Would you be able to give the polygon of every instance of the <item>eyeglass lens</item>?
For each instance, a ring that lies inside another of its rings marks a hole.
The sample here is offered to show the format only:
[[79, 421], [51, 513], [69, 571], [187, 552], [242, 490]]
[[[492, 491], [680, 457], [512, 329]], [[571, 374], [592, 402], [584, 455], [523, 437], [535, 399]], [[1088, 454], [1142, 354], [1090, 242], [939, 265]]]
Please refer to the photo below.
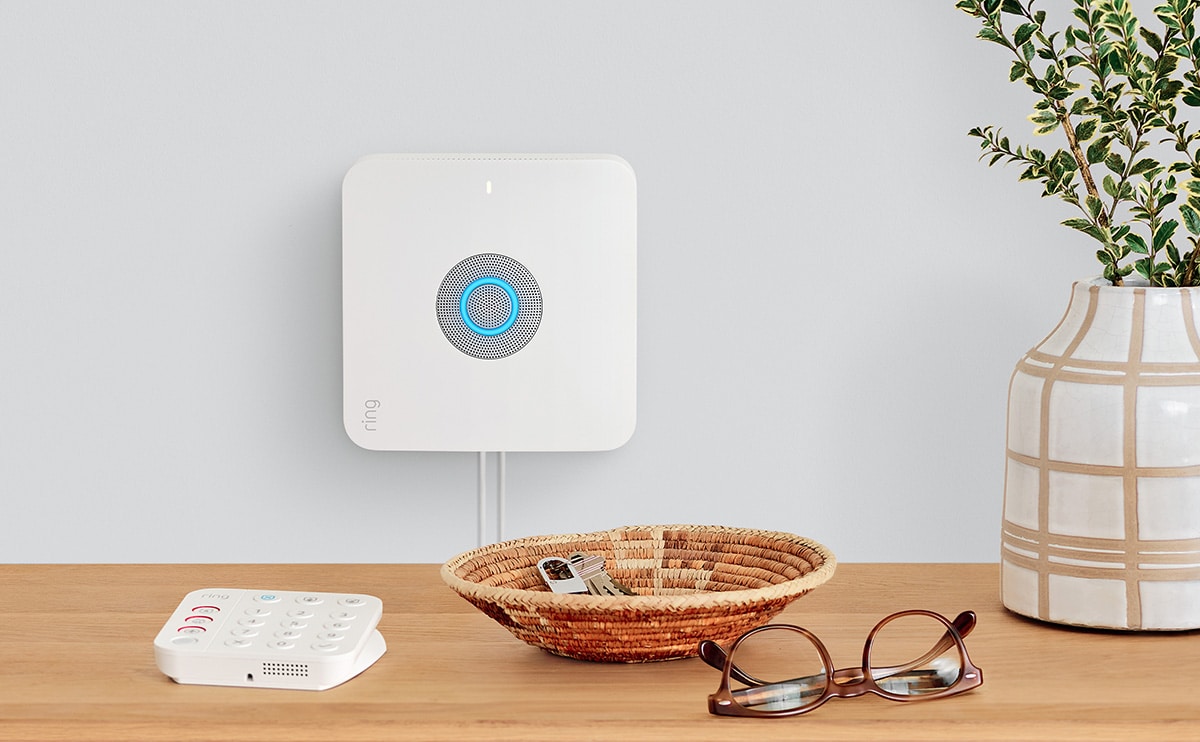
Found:
[[740, 706], [762, 711], [783, 711], [796, 709], [817, 702], [825, 692], [828, 674], [816, 645], [804, 634], [788, 628], [770, 627], [747, 637], [738, 644], [733, 660], [737, 666], [758, 684], [748, 685], [731, 680], [734, 699]]
[[917, 696], [943, 691], [957, 682], [962, 675], [963, 659], [959, 646], [949, 635], [945, 625], [930, 615], [910, 614], [892, 618], [879, 627], [874, 637], [870, 652], [869, 665], [872, 677], [881, 689], [896, 695]]

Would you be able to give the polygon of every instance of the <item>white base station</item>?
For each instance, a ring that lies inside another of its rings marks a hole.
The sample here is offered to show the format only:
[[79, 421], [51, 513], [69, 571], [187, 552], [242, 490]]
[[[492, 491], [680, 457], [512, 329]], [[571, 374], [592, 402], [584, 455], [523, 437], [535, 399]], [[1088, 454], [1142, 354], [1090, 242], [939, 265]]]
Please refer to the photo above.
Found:
[[606, 451], [625, 444], [636, 425], [636, 181], [632, 167], [618, 157], [605, 155], [396, 155], [365, 156], [350, 169], [343, 184], [343, 248], [344, 426], [354, 443], [369, 450], [490, 451]]

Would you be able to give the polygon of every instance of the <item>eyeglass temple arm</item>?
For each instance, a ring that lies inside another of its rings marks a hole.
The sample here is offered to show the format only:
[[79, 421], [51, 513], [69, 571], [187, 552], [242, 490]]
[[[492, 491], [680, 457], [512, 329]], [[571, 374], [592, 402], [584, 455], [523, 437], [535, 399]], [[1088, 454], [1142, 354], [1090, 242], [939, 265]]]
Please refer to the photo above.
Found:
[[[954, 636], [948, 631], [943, 636], [924, 656], [905, 664], [889, 667], [872, 667], [872, 674], [875, 680], [891, 677], [909, 672], [926, 664], [946, 651], [956, 643]], [[972, 611], [963, 611], [953, 620], [952, 625], [960, 638], [965, 637], [974, 628], [976, 621], [976, 614]]]
[[[935, 646], [923, 656], [907, 664], [873, 669], [873, 674], [876, 680], [908, 672], [927, 663], [944, 652], [956, 643], [952, 633], [947, 632]], [[698, 652], [702, 660], [713, 668], [723, 671], [727, 656], [725, 650], [714, 641], [706, 640], [701, 642]], [[976, 614], [972, 611], [962, 611], [951, 623], [960, 638], [967, 636], [976, 625]], [[751, 686], [764, 686], [764, 682], [745, 674], [735, 663], [731, 668], [731, 677], [741, 683]]]
[[[719, 671], [723, 671], [727, 657], [725, 650], [715, 642], [708, 640], [704, 640], [699, 645], [698, 654], [705, 663]], [[746, 674], [734, 664], [731, 668], [731, 676], [739, 682], [749, 686], [761, 686], [765, 683]]]

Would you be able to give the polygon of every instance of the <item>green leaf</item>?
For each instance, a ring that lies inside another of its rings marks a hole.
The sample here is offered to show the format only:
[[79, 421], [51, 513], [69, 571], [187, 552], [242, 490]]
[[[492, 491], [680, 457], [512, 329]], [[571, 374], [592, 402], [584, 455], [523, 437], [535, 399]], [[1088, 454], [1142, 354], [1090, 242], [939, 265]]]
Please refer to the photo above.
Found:
[[[1178, 66], [1179, 58], [1170, 54], [1166, 54], [1159, 57], [1154, 66], [1154, 72], [1155, 76], [1163, 80], [1170, 77], [1174, 73]], [[1162, 50], [1156, 49], [1160, 54]]]
[[1146, 255], [1151, 251], [1142, 237], [1134, 233], [1130, 233], [1125, 239], [1126, 245], [1131, 252]]
[[1073, 218], [1062, 221], [1062, 225], [1078, 230], [1102, 242], [1105, 239], [1102, 231], [1092, 222], [1086, 219], [1078, 218]]
[[1081, 142], [1089, 139], [1094, 135], [1099, 122], [1095, 119], [1090, 119], [1082, 122], [1075, 129], [1077, 140]]
[[1038, 29], [1037, 25], [1033, 23], [1026, 23], [1017, 28], [1013, 38], [1015, 46], [1020, 46], [1029, 40]]
[[1059, 120], [1057, 116], [1053, 111], [1043, 110], [1030, 115], [1028, 119], [1034, 123], [1042, 125], [1057, 124]]
[[1159, 164], [1154, 158], [1144, 158], [1144, 159], [1137, 161], [1130, 170], [1129, 175], [1138, 175], [1149, 171], [1159, 166]]
[[1141, 36], [1154, 51], [1161, 54], [1164, 48], [1164, 43], [1161, 37], [1144, 28], [1140, 28], [1139, 31]]
[[1152, 243], [1153, 251], [1158, 253], [1170, 241], [1179, 225], [1177, 221], [1171, 219], [1161, 224], [1154, 233]]
[[1073, 89], [1079, 86], [1069, 83], [1060, 85], [1056, 85], [1046, 92], [1046, 96], [1058, 101], [1063, 101], [1070, 97]]
[[1125, 162], [1123, 158], [1117, 153], [1111, 153], [1105, 158], [1104, 162], [1105, 166], [1113, 172], [1120, 173], [1124, 172]]
[[1118, 187], [1114, 178], [1110, 174], [1105, 176], [1102, 182], [1102, 186], [1105, 192], [1111, 197], [1116, 198], [1118, 194]]
[[977, 35], [977, 38], [988, 41], [994, 42], [1006, 47], [1008, 47], [1008, 42], [1002, 35], [993, 28], [989, 26], [985, 26]]
[[1091, 144], [1086, 151], [1086, 159], [1089, 164], [1096, 164], [1104, 161], [1109, 156], [1109, 149], [1112, 141], [1111, 137], [1106, 136], [1098, 139]]

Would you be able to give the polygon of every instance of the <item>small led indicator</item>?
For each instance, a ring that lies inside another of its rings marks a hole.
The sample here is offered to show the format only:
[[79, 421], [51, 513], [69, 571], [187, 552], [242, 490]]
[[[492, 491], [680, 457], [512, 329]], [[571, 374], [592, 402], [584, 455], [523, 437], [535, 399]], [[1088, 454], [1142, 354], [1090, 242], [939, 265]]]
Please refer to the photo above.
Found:
[[488, 180], [486, 183], [485, 189], [486, 193], [490, 195], [492, 192], [492, 181]]

